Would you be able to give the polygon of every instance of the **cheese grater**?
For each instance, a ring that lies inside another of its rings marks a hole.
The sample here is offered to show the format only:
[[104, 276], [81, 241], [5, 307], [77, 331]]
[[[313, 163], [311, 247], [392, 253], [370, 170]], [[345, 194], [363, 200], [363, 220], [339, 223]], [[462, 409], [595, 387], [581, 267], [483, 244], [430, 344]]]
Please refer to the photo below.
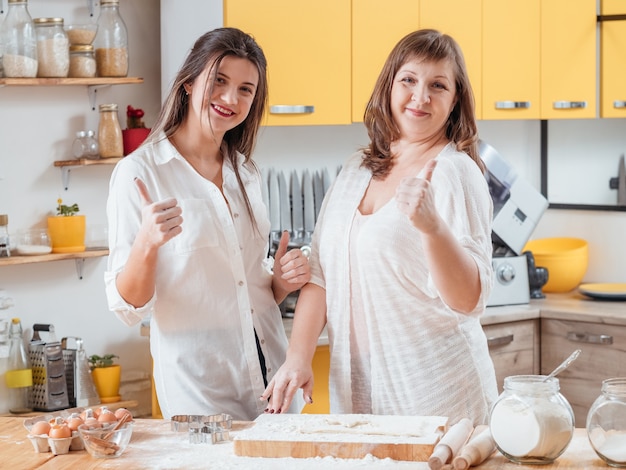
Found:
[[[64, 361], [68, 395], [68, 400], [71, 407], [87, 407], [99, 404], [100, 400], [92, 378], [86, 353], [83, 347], [83, 339], [76, 337], [64, 337], [61, 341]], [[73, 339], [75, 343], [75, 349], [68, 348], [68, 340]]]
[[[42, 411], [52, 411], [69, 408], [69, 404], [64, 361], [61, 343], [56, 340], [53, 324], [33, 324], [33, 335], [29, 347], [29, 355], [32, 367], [33, 380], [32, 403], [34, 409]], [[49, 335], [48, 342], [43, 341], [39, 335], [39, 331], [47, 331]]]

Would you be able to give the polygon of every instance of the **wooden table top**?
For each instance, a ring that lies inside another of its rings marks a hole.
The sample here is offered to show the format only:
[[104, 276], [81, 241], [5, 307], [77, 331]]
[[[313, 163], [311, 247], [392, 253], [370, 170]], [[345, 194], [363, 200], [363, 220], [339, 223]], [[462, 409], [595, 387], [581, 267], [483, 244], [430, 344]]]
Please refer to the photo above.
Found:
[[[171, 431], [169, 420], [149, 419], [136, 419], [131, 440], [124, 454], [115, 459], [94, 459], [85, 451], [72, 451], [65, 455], [55, 456], [51, 453], [36, 453], [27, 436], [27, 431], [23, 425], [25, 419], [14, 417], [0, 417], [0, 467], [5, 468], [36, 470], [84, 470], [115, 469], [125, 470], [146, 469], [200, 469], [215, 468], [269, 470], [281, 469], [302, 470], [325, 468], [342, 469], [357, 468], [428, 470], [426, 462], [403, 462], [386, 459], [367, 458], [358, 460], [326, 458], [306, 459], [283, 458], [273, 459], [239, 457], [234, 455], [232, 441], [215, 444], [189, 444], [187, 433]], [[541, 470], [568, 469], [610, 469], [591, 449], [585, 429], [576, 429], [574, 437], [567, 450], [555, 463], [541, 466]], [[489, 459], [477, 468], [488, 470], [519, 470], [525, 467], [510, 462], [496, 451]], [[252, 423], [234, 422], [231, 437], [236, 435], [238, 430], [249, 427]]]

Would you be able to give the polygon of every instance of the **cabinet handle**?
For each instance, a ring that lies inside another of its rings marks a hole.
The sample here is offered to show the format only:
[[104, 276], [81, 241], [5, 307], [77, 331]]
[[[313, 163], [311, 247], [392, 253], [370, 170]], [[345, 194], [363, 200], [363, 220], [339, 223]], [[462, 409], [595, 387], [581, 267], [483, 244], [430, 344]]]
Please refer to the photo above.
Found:
[[492, 347], [506, 345], [512, 343], [514, 340], [514, 336], [515, 335], [512, 334], [503, 336], [495, 337], [491, 337], [487, 338], [488, 346], [488, 347]]
[[626, 108], [626, 101], [621, 100], [617, 100], [613, 102], [614, 109], [615, 108], [619, 109], [623, 108]]
[[531, 104], [529, 101], [495, 101], [495, 109], [526, 109], [530, 108]]
[[582, 108], [586, 108], [587, 106], [587, 102], [585, 101], [555, 101], [553, 104], [554, 109], [567, 109]]
[[314, 106], [306, 105], [271, 105], [270, 108], [270, 114], [310, 114], [314, 113]]
[[609, 335], [601, 334], [591, 334], [585, 333], [567, 332], [567, 338], [569, 341], [578, 342], [597, 344], [604, 344], [608, 345], [613, 344], [613, 337]]

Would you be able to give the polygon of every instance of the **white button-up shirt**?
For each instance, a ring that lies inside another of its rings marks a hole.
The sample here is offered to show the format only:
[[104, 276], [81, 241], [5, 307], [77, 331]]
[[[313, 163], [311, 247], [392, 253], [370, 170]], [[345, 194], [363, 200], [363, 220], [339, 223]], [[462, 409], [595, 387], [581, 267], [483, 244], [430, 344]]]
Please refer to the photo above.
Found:
[[[134, 325], [146, 317], [150, 317], [150, 348], [154, 363], [154, 378], [159, 404], [165, 418], [180, 414], [206, 414], [227, 413], [240, 420], [252, 420], [262, 413], [268, 403], [258, 400], [265, 389], [255, 339], [255, 330], [266, 361], [268, 381], [285, 359], [287, 340], [280, 313], [271, 289], [272, 278], [268, 260], [269, 220], [261, 194], [259, 173], [250, 165], [242, 165], [243, 155], [239, 156], [240, 171], [260, 232], [254, 230], [233, 170], [229, 162], [223, 164], [223, 195], [215, 185], [198, 174], [162, 134], [156, 143], [145, 145], [119, 163], [112, 174], [107, 208], [110, 252], [105, 280], [109, 307], [126, 325]], [[141, 202], [134, 181], [136, 177], [142, 179], [154, 201], [175, 197], [183, 212], [182, 233], [159, 248], [155, 294], [146, 305], [136, 309], [122, 299], [116, 287], [115, 277], [123, 269], [141, 223]], [[291, 410], [299, 411], [302, 401], [296, 401]]]

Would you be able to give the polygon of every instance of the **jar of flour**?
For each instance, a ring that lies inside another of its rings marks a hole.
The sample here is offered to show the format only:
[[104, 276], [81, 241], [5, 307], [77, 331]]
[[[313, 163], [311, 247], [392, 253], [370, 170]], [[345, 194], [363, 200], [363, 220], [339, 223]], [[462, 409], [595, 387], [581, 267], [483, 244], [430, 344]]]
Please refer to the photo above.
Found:
[[626, 377], [606, 379], [602, 383], [601, 394], [594, 402], [589, 410], [586, 426], [590, 443], [599, 457], [612, 467], [626, 468]]
[[546, 380], [546, 376], [538, 375], [507, 376], [504, 381], [504, 390], [492, 408], [489, 423], [492, 436], [499, 451], [511, 461], [523, 464], [545, 464], [553, 462], [563, 453], [571, 441], [574, 430], [574, 418], [573, 411], [569, 403], [561, 393], [558, 379], [553, 377]]

